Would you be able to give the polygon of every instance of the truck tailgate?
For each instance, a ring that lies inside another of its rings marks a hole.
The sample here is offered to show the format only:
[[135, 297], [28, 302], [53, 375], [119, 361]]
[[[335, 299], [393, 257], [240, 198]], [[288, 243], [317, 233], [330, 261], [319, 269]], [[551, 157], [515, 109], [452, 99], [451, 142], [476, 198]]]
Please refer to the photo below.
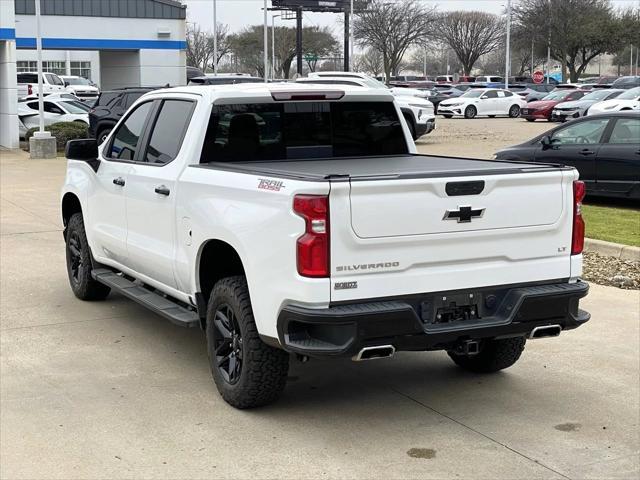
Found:
[[332, 301], [382, 297], [569, 278], [571, 274], [570, 256], [572, 228], [572, 183], [577, 175], [571, 170], [552, 169], [540, 171], [509, 172], [475, 176], [461, 175], [398, 179], [352, 179], [348, 182], [332, 182], [330, 203], [331, 215], [331, 255]]

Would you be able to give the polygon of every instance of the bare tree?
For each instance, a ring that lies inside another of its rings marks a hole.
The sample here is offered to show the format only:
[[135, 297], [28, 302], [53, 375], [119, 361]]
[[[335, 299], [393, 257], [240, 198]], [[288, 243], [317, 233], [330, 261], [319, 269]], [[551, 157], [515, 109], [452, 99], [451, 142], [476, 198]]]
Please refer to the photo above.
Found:
[[[213, 68], [214, 56], [213, 33], [202, 31], [199, 25], [188, 22], [186, 32], [187, 47], [186, 51], [187, 65], [197, 67], [204, 71], [209, 67]], [[219, 23], [217, 27], [217, 56], [216, 63], [218, 63], [223, 56], [229, 52], [230, 45], [228, 39], [228, 25]]]
[[452, 49], [462, 64], [465, 74], [470, 75], [473, 67], [479, 58], [495, 50], [501, 43], [505, 34], [504, 27], [498, 16], [484, 12], [474, 11], [455, 11], [442, 14], [438, 26], [438, 34]]
[[415, 45], [423, 43], [432, 32], [436, 18], [435, 7], [427, 8], [420, 2], [416, 0], [403, 0], [393, 3], [386, 3], [381, 0], [372, 0], [367, 9], [360, 12], [354, 12], [356, 16], [353, 23], [353, 31], [359, 45], [372, 48], [381, 54], [384, 72], [387, 79], [392, 75], [396, 75], [401, 65], [402, 59], [409, 48]]
[[364, 53], [355, 56], [353, 60], [353, 66], [355, 71], [368, 73], [374, 76], [380, 76], [384, 68], [382, 55], [376, 50], [372, 48], [367, 48]]

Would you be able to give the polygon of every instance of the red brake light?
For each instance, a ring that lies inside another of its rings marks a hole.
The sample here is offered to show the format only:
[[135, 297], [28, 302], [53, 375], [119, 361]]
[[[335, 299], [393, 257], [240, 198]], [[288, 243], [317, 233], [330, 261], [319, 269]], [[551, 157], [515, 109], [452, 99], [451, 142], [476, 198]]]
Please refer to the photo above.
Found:
[[586, 188], [584, 182], [580, 181], [574, 181], [573, 185], [574, 203], [573, 222], [572, 245], [571, 254], [576, 255], [582, 253], [584, 247], [585, 223], [583, 219], [581, 210], [582, 206], [582, 202], [586, 194]]
[[297, 241], [297, 270], [301, 276], [318, 278], [329, 276], [329, 209], [328, 196], [316, 195], [295, 195], [293, 203], [293, 211], [305, 220], [305, 233]]
[[28, 95], [32, 95], [33, 93], [33, 88], [31, 84], [29, 84], [27, 85]]

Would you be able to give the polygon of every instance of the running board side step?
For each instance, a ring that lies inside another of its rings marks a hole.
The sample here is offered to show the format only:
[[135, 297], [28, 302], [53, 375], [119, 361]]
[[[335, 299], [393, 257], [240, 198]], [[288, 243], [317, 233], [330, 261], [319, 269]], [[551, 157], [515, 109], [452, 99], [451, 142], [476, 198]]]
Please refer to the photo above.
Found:
[[97, 281], [109, 287], [113, 290], [133, 300], [154, 312], [164, 317], [177, 325], [190, 328], [193, 327], [200, 327], [200, 320], [197, 312], [188, 309], [155, 292], [149, 290], [108, 269], [97, 269], [92, 271], [92, 277]]

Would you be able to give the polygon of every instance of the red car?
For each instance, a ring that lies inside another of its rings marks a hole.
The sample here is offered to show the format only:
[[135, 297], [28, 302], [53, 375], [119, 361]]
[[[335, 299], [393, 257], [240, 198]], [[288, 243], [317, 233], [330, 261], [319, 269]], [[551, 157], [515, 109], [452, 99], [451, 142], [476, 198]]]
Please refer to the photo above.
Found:
[[532, 122], [538, 119], [545, 119], [551, 122], [551, 116], [553, 108], [558, 104], [562, 102], [578, 100], [588, 93], [590, 91], [582, 90], [558, 89], [550, 93], [541, 100], [530, 102], [526, 104], [526, 106], [521, 109], [520, 116], [528, 121]]

